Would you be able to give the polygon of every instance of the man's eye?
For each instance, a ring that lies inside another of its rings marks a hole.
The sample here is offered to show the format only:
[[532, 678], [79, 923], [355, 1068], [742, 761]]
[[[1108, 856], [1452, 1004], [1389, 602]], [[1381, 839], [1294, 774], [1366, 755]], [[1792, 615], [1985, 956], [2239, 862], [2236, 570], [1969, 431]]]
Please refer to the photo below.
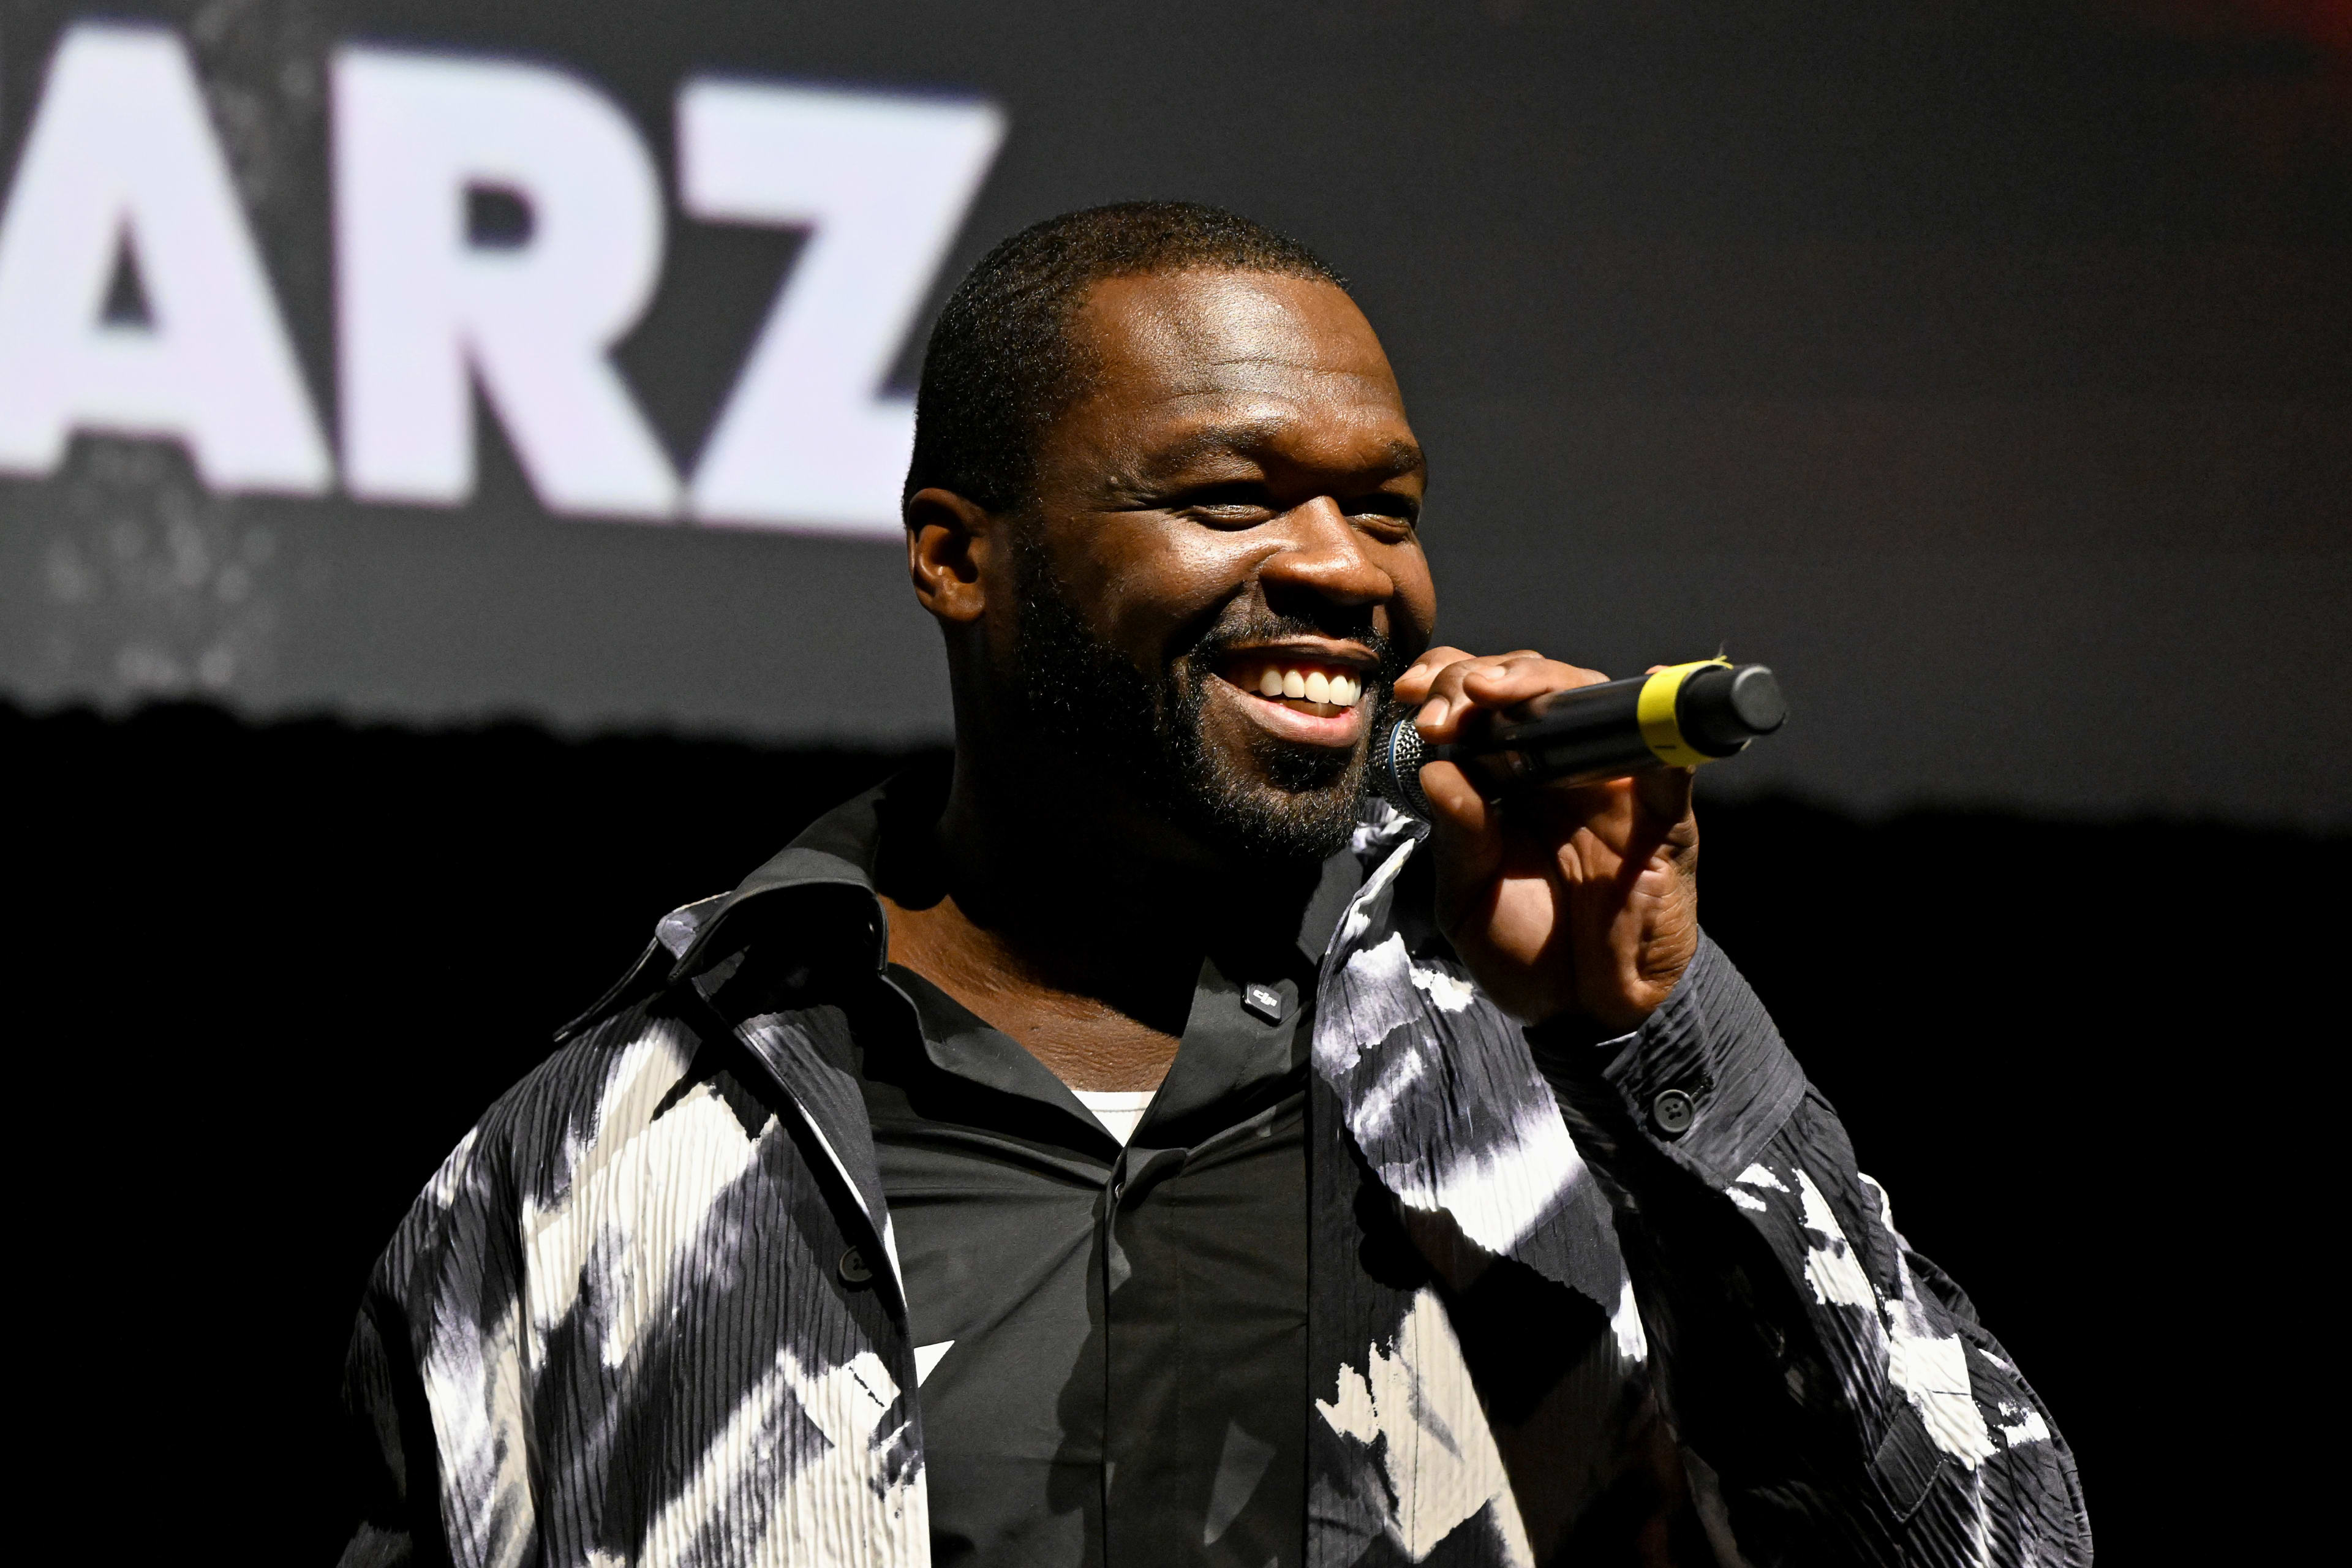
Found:
[[1261, 502], [1241, 500], [1200, 500], [1187, 504], [1184, 510], [1203, 521], [1231, 524], [1249, 524], [1263, 521], [1273, 515], [1271, 510]]

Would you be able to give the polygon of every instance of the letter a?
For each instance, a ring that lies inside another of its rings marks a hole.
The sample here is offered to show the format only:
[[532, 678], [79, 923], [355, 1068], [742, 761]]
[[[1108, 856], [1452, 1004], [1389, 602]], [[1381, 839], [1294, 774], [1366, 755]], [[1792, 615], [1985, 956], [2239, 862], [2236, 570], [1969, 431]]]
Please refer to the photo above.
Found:
[[[328, 453], [182, 41], [162, 26], [82, 23], [68, 29], [53, 56], [0, 230], [0, 469], [43, 474], [56, 468], [75, 429], [176, 438], [184, 444], [203, 481], [215, 488], [319, 494], [332, 479]], [[128, 243], [152, 315], [145, 325], [107, 323], [101, 312], [117, 259]]]

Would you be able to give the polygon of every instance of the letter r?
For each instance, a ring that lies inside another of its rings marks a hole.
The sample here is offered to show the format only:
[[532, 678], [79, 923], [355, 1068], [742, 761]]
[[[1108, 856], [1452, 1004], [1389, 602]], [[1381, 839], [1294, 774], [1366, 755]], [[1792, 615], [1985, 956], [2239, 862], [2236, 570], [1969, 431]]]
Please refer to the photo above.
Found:
[[[652, 518], [675, 515], [678, 483], [607, 352], [645, 310], [659, 274], [664, 235], [661, 190], [648, 154], [625, 114], [588, 84], [550, 67], [352, 46], [338, 49], [333, 63], [333, 160], [341, 429], [346, 480], [352, 493], [372, 500], [456, 505], [471, 494], [476, 476], [469, 377], [478, 377], [541, 501], [552, 510]], [[530, 214], [530, 231], [516, 247], [475, 247], [467, 234], [467, 192], [481, 185], [519, 194]]]

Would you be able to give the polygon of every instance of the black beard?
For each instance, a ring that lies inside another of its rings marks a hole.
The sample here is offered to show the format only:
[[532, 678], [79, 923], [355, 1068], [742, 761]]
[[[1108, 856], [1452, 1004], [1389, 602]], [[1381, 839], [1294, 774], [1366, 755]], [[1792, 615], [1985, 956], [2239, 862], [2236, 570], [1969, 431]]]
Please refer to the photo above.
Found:
[[[1097, 637], [1026, 531], [1014, 545], [1019, 602], [1014, 686], [1027, 738], [1080, 771], [1117, 780], [1195, 839], [1232, 859], [1296, 866], [1321, 862], [1348, 845], [1368, 790], [1370, 736], [1378, 732], [1396, 672], [1391, 644], [1362, 616], [1343, 629], [1276, 615], [1239, 600], [1154, 679]], [[1348, 752], [1286, 742], [1265, 733], [1250, 742], [1257, 777], [1206, 744], [1202, 715], [1221, 655], [1227, 647], [1306, 635], [1343, 635], [1368, 645], [1381, 664], [1365, 677], [1360, 704], [1370, 704], [1364, 739]]]

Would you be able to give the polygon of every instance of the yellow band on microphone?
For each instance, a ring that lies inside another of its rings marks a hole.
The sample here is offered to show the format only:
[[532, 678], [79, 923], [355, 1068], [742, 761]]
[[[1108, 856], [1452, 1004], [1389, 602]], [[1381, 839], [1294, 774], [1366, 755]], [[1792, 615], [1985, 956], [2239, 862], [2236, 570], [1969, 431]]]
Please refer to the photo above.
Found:
[[1716, 759], [1690, 747], [1684, 739], [1676, 719], [1677, 700], [1682, 684], [1696, 671], [1712, 667], [1730, 665], [1727, 658], [1721, 657], [1664, 668], [1649, 676], [1637, 699], [1637, 719], [1643, 741], [1659, 759], [1672, 765], [1696, 766]]

